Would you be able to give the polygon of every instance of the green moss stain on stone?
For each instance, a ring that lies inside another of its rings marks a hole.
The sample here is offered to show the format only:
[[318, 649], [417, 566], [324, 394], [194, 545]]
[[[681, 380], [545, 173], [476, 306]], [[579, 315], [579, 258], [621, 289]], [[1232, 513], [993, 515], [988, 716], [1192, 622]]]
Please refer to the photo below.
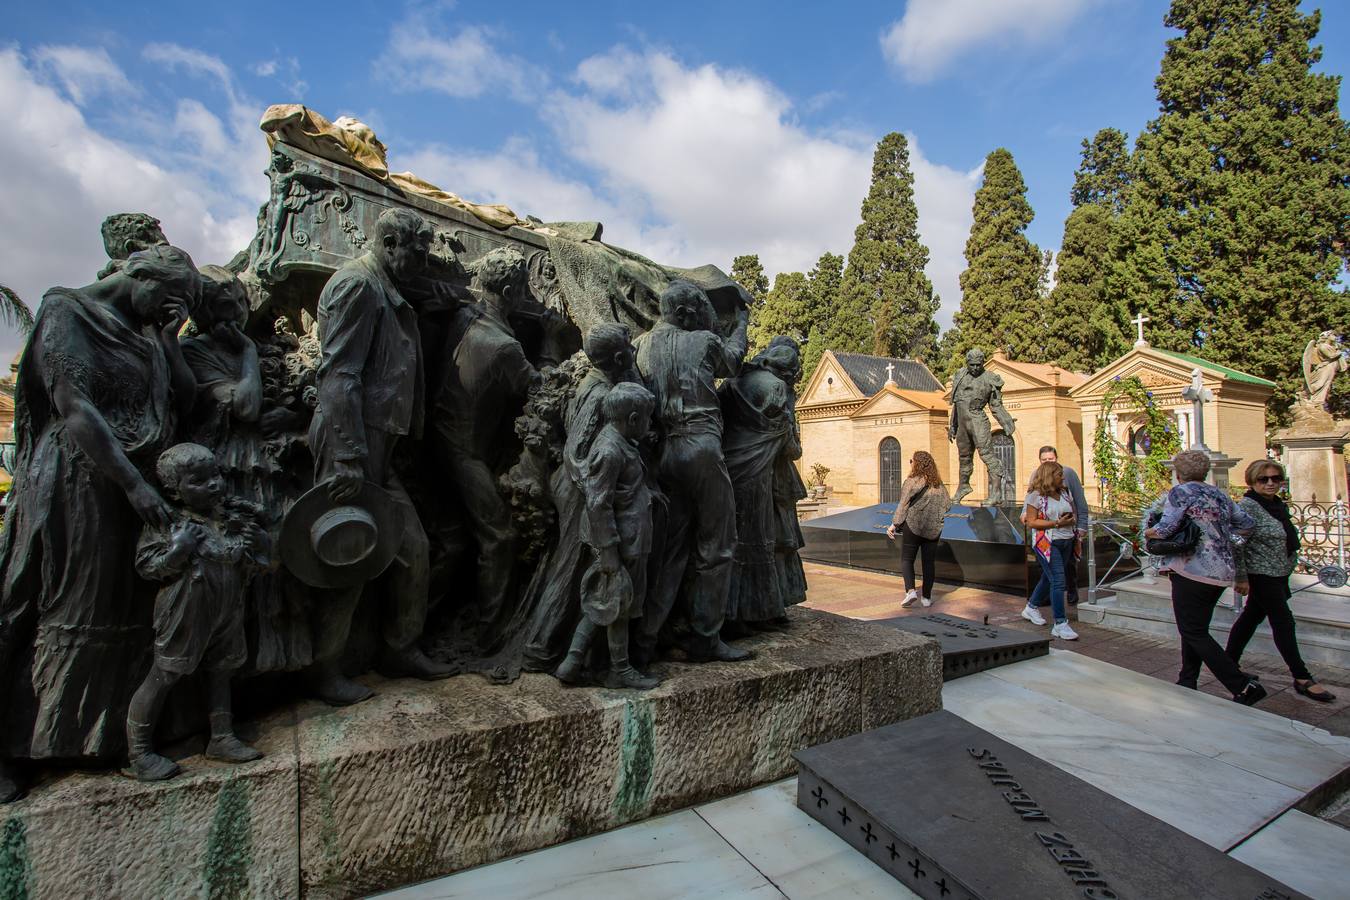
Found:
[[232, 778], [223, 785], [218, 795], [216, 808], [211, 824], [207, 842], [204, 877], [204, 894], [212, 900], [226, 900], [249, 897], [249, 884], [248, 877], [253, 855], [251, 836], [250, 794], [247, 782], [240, 778]]
[[19, 817], [10, 817], [0, 831], [0, 900], [27, 900], [30, 894], [31, 864], [28, 853], [26, 824]]
[[337, 821], [334, 783], [336, 772], [336, 763], [329, 759], [320, 762], [317, 766], [317, 783], [319, 822], [319, 837], [323, 853], [321, 867], [324, 872], [337, 872], [340, 863], [339, 848], [339, 830]]
[[655, 763], [655, 739], [652, 707], [648, 701], [634, 700], [625, 705], [620, 748], [620, 761], [613, 810], [619, 821], [632, 820], [645, 814], [650, 801]]

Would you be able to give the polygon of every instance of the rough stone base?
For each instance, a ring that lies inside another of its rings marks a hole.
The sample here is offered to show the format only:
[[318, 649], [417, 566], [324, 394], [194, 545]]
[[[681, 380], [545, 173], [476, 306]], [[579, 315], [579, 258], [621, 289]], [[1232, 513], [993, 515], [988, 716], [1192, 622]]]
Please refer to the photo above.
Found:
[[797, 607], [790, 630], [741, 642], [758, 654], [748, 663], [662, 664], [654, 670], [666, 680], [659, 689], [644, 693], [563, 687], [548, 675], [527, 675], [511, 686], [494, 686], [474, 675], [433, 683], [366, 679], [379, 693], [374, 700], [342, 710], [306, 702], [257, 724], [258, 744], [269, 756], [256, 763], [232, 768], [189, 756], [183, 777], [151, 787], [114, 776], [71, 775], [8, 807], [0, 843], [0, 890], [19, 889], [31, 897], [136, 896], [352, 897], [457, 871], [723, 796], [793, 774], [795, 751], [939, 709], [943, 667], [937, 641]]

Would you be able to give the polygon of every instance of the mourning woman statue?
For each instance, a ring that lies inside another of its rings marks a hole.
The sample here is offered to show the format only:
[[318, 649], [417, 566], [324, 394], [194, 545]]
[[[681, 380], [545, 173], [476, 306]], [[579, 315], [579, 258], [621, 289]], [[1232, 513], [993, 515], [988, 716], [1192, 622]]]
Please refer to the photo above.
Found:
[[575, 390], [564, 414], [566, 441], [562, 461], [551, 477], [551, 488], [558, 516], [558, 538], [546, 565], [545, 576], [532, 585], [539, 595], [529, 598], [532, 614], [526, 633], [524, 668], [533, 671], [553, 671], [561, 662], [581, 615], [580, 581], [590, 559], [581, 537], [587, 501], [582, 487], [583, 467], [595, 438], [604, 426], [602, 403], [615, 384], [640, 380], [635, 367], [635, 357], [628, 327], [615, 323], [600, 323], [585, 335], [583, 349], [592, 367]]
[[736, 535], [731, 587], [727, 603], [724, 635], [731, 637], [781, 620], [785, 613], [776, 554], [778, 539], [777, 509], [774, 487], [777, 464], [793, 434], [791, 396], [784, 377], [795, 369], [798, 355], [791, 347], [778, 345], [765, 350], [744, 366], [739, 376], [726, 380], [719, 390], [724, 422], [723, 449], [735, 496]]
[[785, 606], [797, 605], [805, 601], [807, 584], [799, 549], [804, 546], [804, 537], [797, 514], [797, 503], [809, 495], [796, 463], [802, 456], [800, 428], [796, 418], [797, 386], [801, 376], [800, 347], [797, 341], [787, 336], [777, 336], [769, 343], [769, 349], [785, 347], [791, 351], [793, 362], [791, 368], [786, 368], [787, 357], [772, 356], [771, 361], [780, 360], [783, 364], [774, 369], [788, 388], [789, 398], [787, 414], [790, 434], [775, 464], [774, 489], [777, 535], [775, 551], [782, 600]]
[[[275, 391], [266, 392], [257, 344], [243, 332], [249, 309], [247, 293], [239, 279], [223, 266], [202, 266], [203, 299], [192, 317], [198, 334], [183, 341], [182, 352], [196, 379], [197, 397], [184, 436], [214, 451], [228, 494], [262, 508], [260, 525], [275, 545], [283, 515], [301, 492], [295, 489], [283, 466], [287, 440], [268, 427], [269, 418], [276, 419]], [[284, 571], [262, 571], [249, 582], [246, 607], [250, 641], [248, 673], [301, 668], [311, 662], [310, 628], [304, 590]]]
[[171, 443], [176, 423], [193, 401], [195, 383], [179, 349], [177, 333], [201, 297], [201, 279], [188, 253], [164, 244], [133, 253], [119, 270], [82, 289], [53, 288], [44, 297], [17, 376], [15, 399], [17, 467], [0, 548], [0, 754], [0, 799], [13, 800], [22, 790], [8, 763], [15, 760], [108, 760], [122, 754], [127, 705], [148, 657], [152, 594], [135, 578], [133, 565], [141, 522], [164, 527], [171, 511], [150, 479], [158, 454]]

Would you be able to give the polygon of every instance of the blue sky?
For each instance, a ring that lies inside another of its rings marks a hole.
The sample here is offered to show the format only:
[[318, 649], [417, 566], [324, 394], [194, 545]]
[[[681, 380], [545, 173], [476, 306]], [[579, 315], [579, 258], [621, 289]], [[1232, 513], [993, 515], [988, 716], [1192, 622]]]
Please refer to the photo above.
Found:
[[[500, 202], [544, 219], [600, 219], [608, 240], [674, 265], [729, 265], [734, 254], [758, 252], [770, 273], [808, 269], [823, 250], [847, 253], [868, 181], [872, 148], [883, 134], [898, 129], [911, 137], [921, 232], [933, 255], [929, 273], [941, 295], [944, 327], [959, 304], [958, 276], [981, 161], [995, 146], [1009, 147], [1025, 175], [1036, 217], [1029, 236], [1043, 248], [1058, 249], [1081, 139], [1108, 125], [1136, 134], [1157, 111], [1153, 85], [1166, 38], [1163, 0], [913, 0], [889, 3], [686, 2], [678, 4], [459, 1], [453, 3], [205, 4], [28, 3], [8, 15], [0, 41], [0, 113], [11, 132], [1, 146], [0, 279], [34, 304], [48, 286], [87, 284], [103, 262], [97, 224], [110, 212], [141, 209], [160, 217], [171, 240], [192, 252], [199, 264], [225, 261], [248, 242], [265, 189], [266, 149], [256, 121], [270, 103], [302, 102], [326, 116], [353, 115], [371, 124], [390, 149], [390, 162], [475, 201]], [[1322, 2], [1323, 72], [1348, 72], [1350, 4]], [[19, 339], [0, 332], [0, 353], [11, 354]]]

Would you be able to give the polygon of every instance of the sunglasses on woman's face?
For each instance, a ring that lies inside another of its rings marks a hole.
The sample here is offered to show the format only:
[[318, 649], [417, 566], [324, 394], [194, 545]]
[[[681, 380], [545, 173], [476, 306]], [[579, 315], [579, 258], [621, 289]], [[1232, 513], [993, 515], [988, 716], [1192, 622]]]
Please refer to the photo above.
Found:
[[1266, 484], [1277, 484], [1283, 482], [1283, 477], [1278, 475], [1265, 475], [1254, 478], [1256, 482]]

